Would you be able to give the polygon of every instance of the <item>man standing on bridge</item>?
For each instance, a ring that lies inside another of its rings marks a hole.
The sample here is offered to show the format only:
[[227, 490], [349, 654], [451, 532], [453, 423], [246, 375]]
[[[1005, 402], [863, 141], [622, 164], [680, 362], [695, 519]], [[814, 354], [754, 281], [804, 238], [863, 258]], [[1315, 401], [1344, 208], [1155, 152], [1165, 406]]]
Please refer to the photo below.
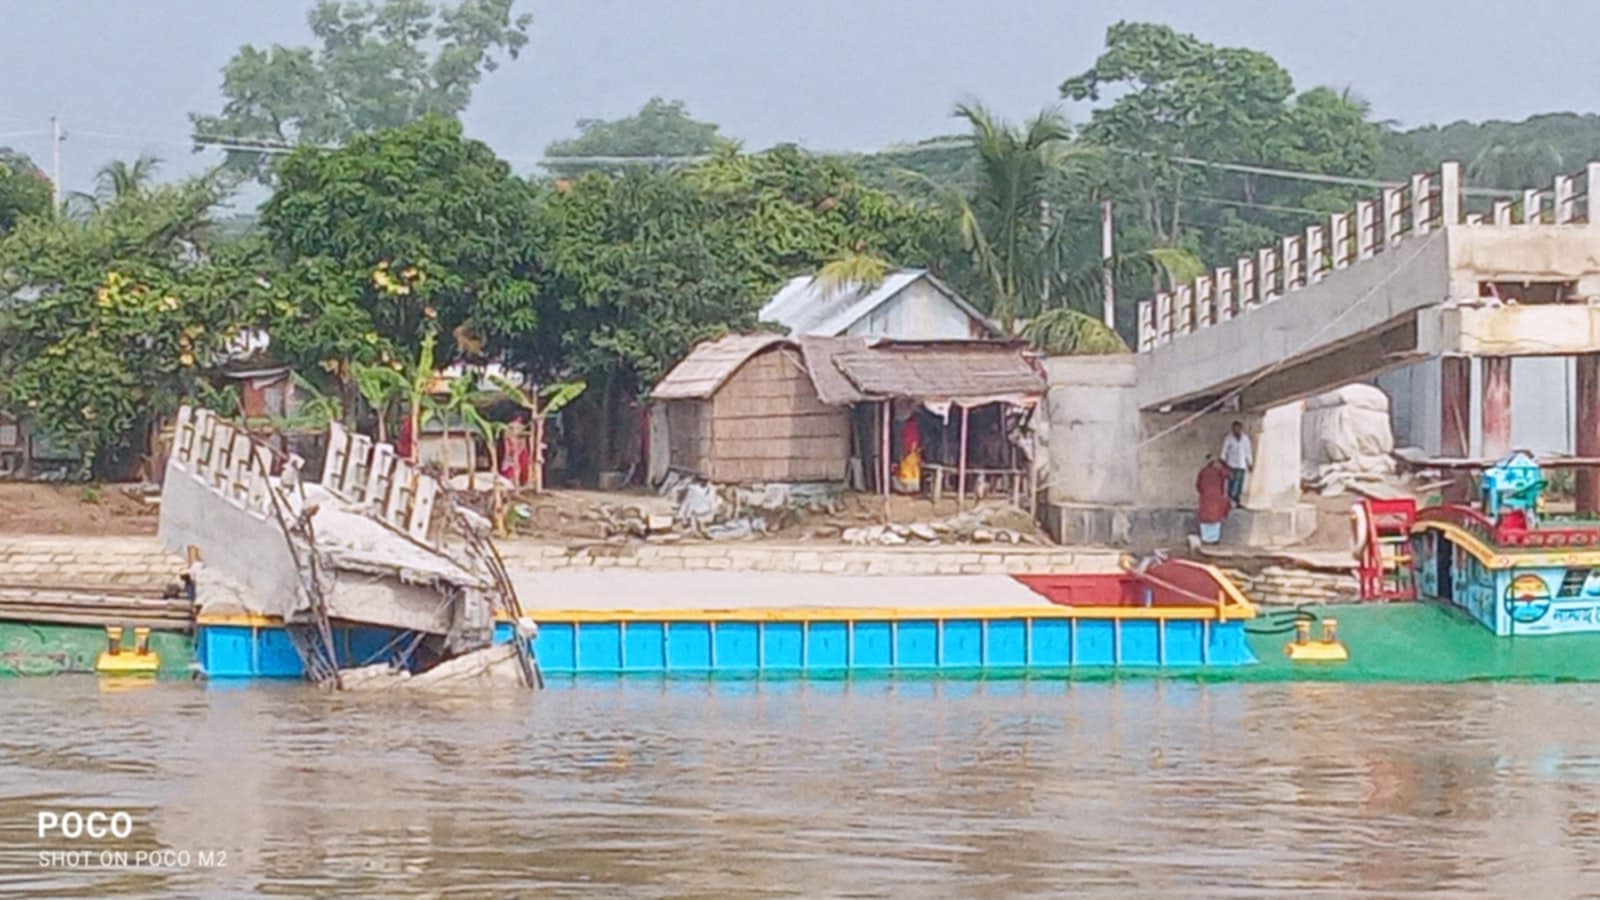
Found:
[[1220, 455], [1223, 462], [1229, 469], [1227, 488], [1228, 497], [1235, 507], [1240, 506], [1246, 472], [1253, 468], [1253, 447], [1241, 421], [1235, 420], [1223, 442]]

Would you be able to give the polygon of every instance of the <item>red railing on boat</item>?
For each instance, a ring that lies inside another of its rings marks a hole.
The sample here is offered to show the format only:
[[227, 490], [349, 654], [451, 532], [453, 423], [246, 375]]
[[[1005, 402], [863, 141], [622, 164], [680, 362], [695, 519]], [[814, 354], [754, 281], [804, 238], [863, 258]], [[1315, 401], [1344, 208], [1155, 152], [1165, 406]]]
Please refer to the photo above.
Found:
[[1527, 528], [1521, 515], [1507, 515], [1498, 524], [1476, 509], [1452, 503], [1420, 510], [1417, 520], [1442, 522], [1454, 525], [1490, 544], [1506, 548], [1555, 548], [1600, 546], [1600, 525], [1583, 525], [1560, 523], [1546, 523], [1534, 528]]

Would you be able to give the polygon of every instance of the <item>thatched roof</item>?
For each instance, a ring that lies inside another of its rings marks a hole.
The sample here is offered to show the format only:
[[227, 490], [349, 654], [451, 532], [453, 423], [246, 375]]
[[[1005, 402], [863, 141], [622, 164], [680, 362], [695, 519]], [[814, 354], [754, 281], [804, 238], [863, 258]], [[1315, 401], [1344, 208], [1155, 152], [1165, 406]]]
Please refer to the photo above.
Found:
[[819, 399], [826, 405], [845, 406], [869, 400], [912, 399], [928, 403], [973, 406], [996, 401], [1024, 402], [1045, 394], [1045, 379], [1029, 360], [1023, 343], [976, 340], [926, 341], [895, 341], [851, 336], [786, 338], [770, 334], [734, 335], [699, 345], [650, 392], [653, 399], [708, 399], [748, 360], [773, 346], [798, 347]]
[[775, 345], [795, 346], [794, 342], [782, 336], [773, 334], [752, 334], [748, 335], [732, 335], [699, 344], [662, 379], [651, 391], [651, 399], [704, 399], [710, 397], [750, 358]]
[[799, 338], [803, 359], [819, 398], [823, 403], [836, 406], [850, 405], [868, 399], [845, 375], [835, 362], [836, 355], [846, 352], [864, 350], [870, 345], [867, 338], [850, 336], [834, 337], [807, 336]]
[[1043, 376], [1028, 360], [1023, 345], [1008, 342], [968, 341], [888, 342], [839, 350], [832, 355], [833, 364], [865, 399], [903, 398], [936, 403], [956, 403], [966, 406], [998, 401], [1017, 401], [1042, 396], [1047, 388]]

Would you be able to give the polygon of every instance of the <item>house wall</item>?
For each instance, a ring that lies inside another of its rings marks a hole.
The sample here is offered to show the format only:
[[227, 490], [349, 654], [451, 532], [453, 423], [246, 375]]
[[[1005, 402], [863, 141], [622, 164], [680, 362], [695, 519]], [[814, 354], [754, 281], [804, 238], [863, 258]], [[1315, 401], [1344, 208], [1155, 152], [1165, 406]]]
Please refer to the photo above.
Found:
[[884, 337], [911, 340], [957, 339], [981, 338], [988, 335], [983, 326], [924, 278], [913, 282], [894, 297], [848, 327], [846, 334], [854, 336]]
[[684, 399], [664, 401], [659, 407], [667, 422], [668, 467], [710, 477], [711, 425], [711, 400]]
[[[796, 350], [775, 347], [750, 359], [724, 383], [710, 403], [709, 479], [716, 482], [731, 483], [820, 481], [837, 482], [845, 479], [850, 445], [848, 410], [822, 404]], [[670, 425], [673, 441], [677, 441], [678, 423], [675, 418]]]

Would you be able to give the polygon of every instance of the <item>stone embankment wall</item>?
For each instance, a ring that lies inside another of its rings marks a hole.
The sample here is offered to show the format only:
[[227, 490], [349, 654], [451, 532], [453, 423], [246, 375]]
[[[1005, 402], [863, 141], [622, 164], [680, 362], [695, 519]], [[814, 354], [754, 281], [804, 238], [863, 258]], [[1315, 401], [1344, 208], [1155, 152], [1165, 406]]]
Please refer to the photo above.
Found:
[[[571, 546], [523, 540], [499, 542], [507, 568], [514, 573], [608, 569], [679, 571], [749, 571], [781, 573], [902, 576], [907, 575], [993, 575], [1052, 572], [1116, 572], [1119, 554], [1109, 550], [993, 544], [882, 548], [854, 547], [830, 544], [694, 543]], [[183, 565], [182, 559], [165, 551], [153, 537], [0, 536], [0, 584], [37, 584], [45, 586], [159, 586], [175, 580]]]

